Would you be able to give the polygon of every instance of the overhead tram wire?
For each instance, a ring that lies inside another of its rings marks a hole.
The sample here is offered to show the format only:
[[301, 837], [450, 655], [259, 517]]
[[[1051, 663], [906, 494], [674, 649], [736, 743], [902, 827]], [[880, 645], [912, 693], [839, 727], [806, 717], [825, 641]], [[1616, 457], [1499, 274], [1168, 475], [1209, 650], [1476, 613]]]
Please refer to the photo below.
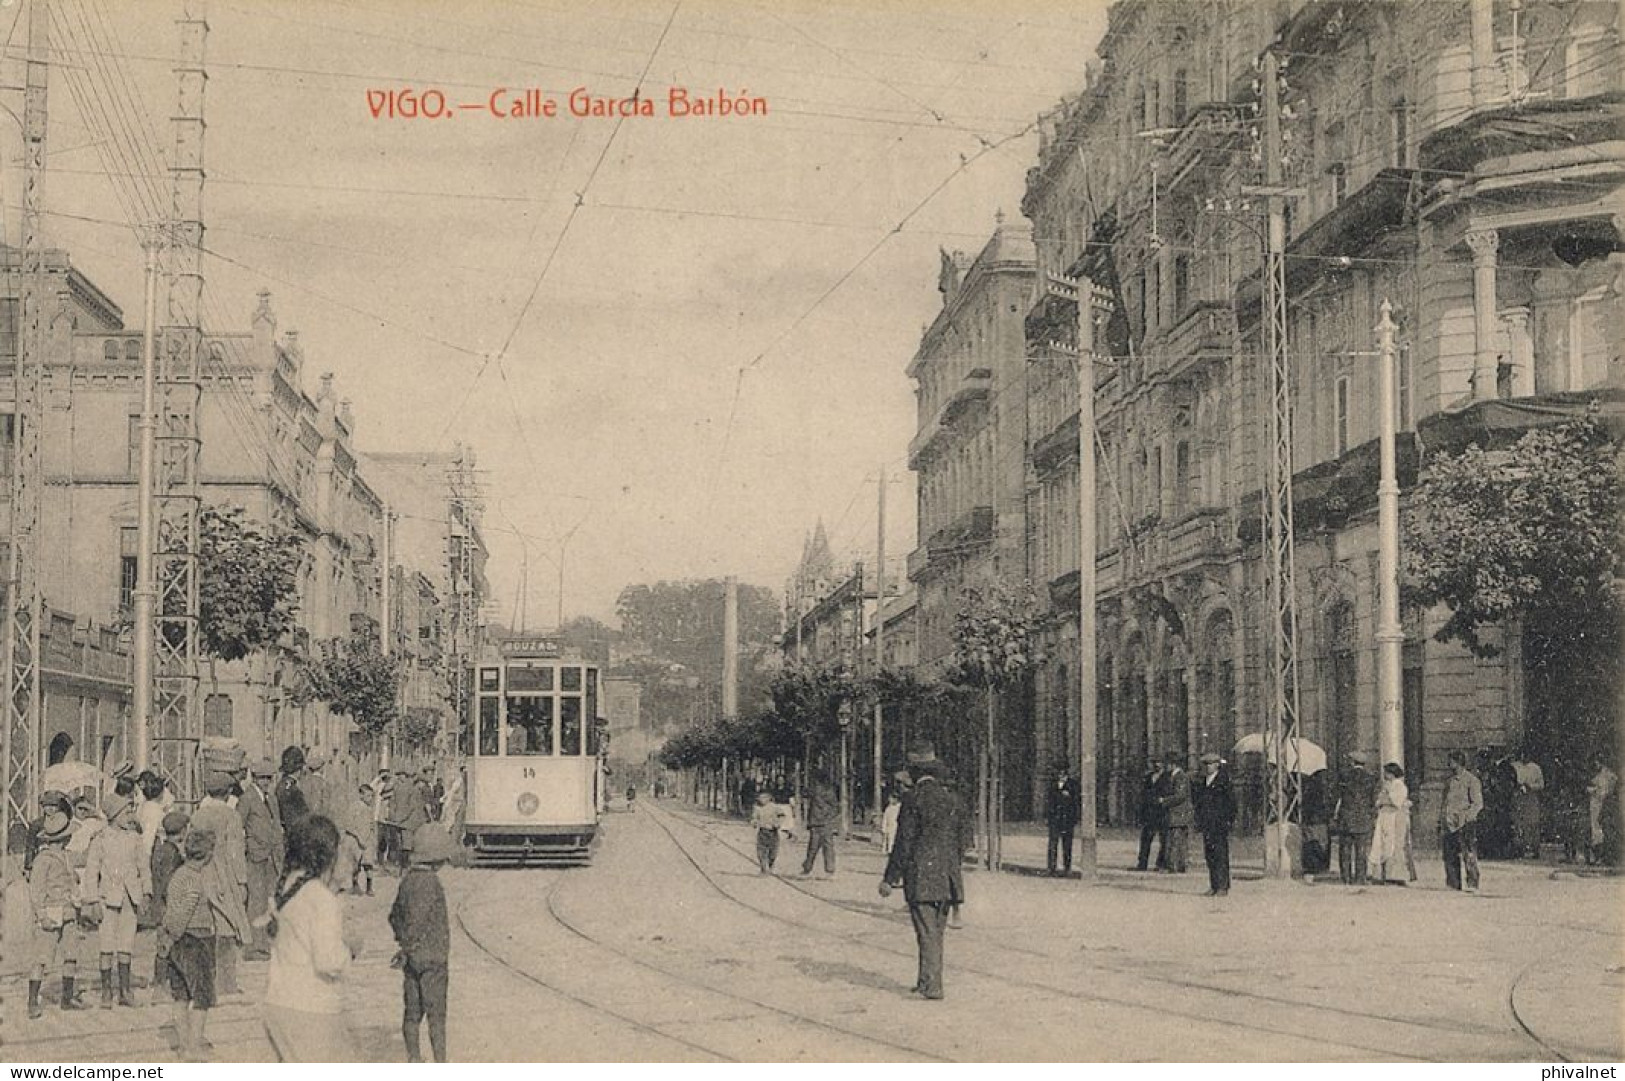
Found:
[[[437, 445], [442, 444], [459, 417], [475, 387], [493, 360], [499, 361], [510, 347], [551, 268], [564, 241], [583, 204], [586, 193], [591, 187], [625, 121], [624, 114], [618, 116], [572, 205], [516, 318], [500, 348], [486, 358], [471, 381], [467, 391], [437, 441]], [[682, 0], [675, 0], [662, 30], [650, 52], [632, 96], [636, 97], [680, 9]], [[527, 433], [523, 437], [528, 452], [529, 440]]]
[[979, 137], [984, 145], [967, 159], [962, 156], [960, 164], [935, 186], [788, 325], [748, 362], [737, 369], [734, 388], [716, 467], [712, 472], [701, 514], [707, 516], [729, 451], [745, 375], [764, 361], [767, 356], [801, 327], [811, 315], [874, 257], [892, 237], [902, 232], [904, 227], [956, 179], [987, 154], [1002, 144], [1031, 132], [1038, 125], [1035, 119], [1022, 131], [995, 142]]

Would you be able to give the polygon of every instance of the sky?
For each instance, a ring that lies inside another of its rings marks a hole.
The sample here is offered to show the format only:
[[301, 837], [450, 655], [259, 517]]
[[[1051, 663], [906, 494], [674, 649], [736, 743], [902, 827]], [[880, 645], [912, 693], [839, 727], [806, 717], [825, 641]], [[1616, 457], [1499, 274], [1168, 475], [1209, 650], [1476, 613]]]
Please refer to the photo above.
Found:
[[[280, 329], [299, 331], [310, 392], [327, 370], [357, 415], [356, 445], [376, 452], [471, 446], [482, 473], [495, 617], [511, 616], [528, 550], [531, 624], [550, 624], [562, 553], [567, 613], [609, 618], [625, 584], [723, 574], [780, 589], [819, 519], [842, 561], [873, 555], [878, 477], [886, 473], [888, 563], [915, 547], [914, 489], [904, 456], [917, 421], [906, 365], [937, 309], [938, 248], [978, 251], [1001, 211], [1016, 219], [1037, 115], [1079, 88], [1105, 20], [1104, 2], [777, 3], [576, 3], [209, 0], [205, 218], [206, 330], [246, 330], [259, 288], [270, 289]], [[45, 231], [139, 324], [142, 254], [110, 173], [151, 172], [96, 142], [93, 112], [107, 106], [59, 72], [51, 85]], [[57, 58], [91, 73], [83, 42], [111, 44], [110, 78], [157, 162], [171, 157], [179, 0], [55, 0]], [[671, 89], [766, 99], [765, 117], [670, 117]], [[655, 116], [569, 116], [569, 93], [579, 87], [596, 99], [649, 98]], [[23, 4], [0, 3], [6, 85], [22, 83]], [[19, 236], [18, 138], [0, 125], [7, 238]], [[482, 107], [501, 87], [503, 104], [533, 88], [557, 103], [559, 116], [498, 118]], [[453, 116], [391, 118], [385, 93], [439, 91]]]

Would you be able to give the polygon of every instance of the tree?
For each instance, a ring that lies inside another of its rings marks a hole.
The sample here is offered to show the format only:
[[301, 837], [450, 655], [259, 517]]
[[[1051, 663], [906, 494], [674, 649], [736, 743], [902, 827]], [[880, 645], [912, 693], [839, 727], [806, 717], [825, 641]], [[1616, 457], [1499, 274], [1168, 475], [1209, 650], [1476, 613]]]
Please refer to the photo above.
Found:
[[585, 659], [604, 667], [609, 666], [612, 646], [622, 637], [617, 631], [600, 621], [589, 616], [576, 616], [567, 620], [559, 630], [556, 636], [561, 645], [578, 654]]
[[222, 661], [235, 661], [276, 644], [293, 628], [298, 609], [298, 575], [303, 555], [303, 540], [296, 534], [273, 527], [263, 529], [247, 521], [241, 508], [204, 507], [199, 516], [199, 637], [203, 652]]
[[1484, 638], [1485, 629], [1521, 623], [1528, 712], [1526, 728], [1536, 743], [1532, 749], [1553, 759], [1569, 784], [1586, 775], [1594, 757], [1609, 747], [1619, 689], [1617, 660], [1622, 641], [1621, 510], [1620, 444], [1592, 408], [1581, 418], [1526, 433], [1504, 452], [1471, 445], [1459, 454], [1434, 456], [1412, 496], [1405, 524], [1404, 561], [1406, 601], [1419, 606], [1444, 605], [1451, 613], [1434, 638], [1460, 641], [1478, 656], [1494, 656], [1499, 648]]
[[969, 587], [963, 591], [953, 630], [957, 681], [982, 688], [986, 699], [986, 723], [979, 772], [978, 795], [985, 838], [987, 867], [994, 870], [1000, 864], [1000, 765], [996, 699], [997, 692], [1023, 679], [1036, 662], [1036, 637], [1042, 616], [1038, 602], [1029, 589], [1013, 590], [997, 584], [984, 588]]
[[294, 700], [301, 705], [313, 701], [324, 701], [333, 712], [349, 716], [361, 730], [375, 736], [385, 732], [398, 715], [398, 698], [405, 662], [401, 656], [385, 656], [372, 635], [352, 635], [320, 642], [314, 656], [306, 659], [299, 667], [295, 683]]

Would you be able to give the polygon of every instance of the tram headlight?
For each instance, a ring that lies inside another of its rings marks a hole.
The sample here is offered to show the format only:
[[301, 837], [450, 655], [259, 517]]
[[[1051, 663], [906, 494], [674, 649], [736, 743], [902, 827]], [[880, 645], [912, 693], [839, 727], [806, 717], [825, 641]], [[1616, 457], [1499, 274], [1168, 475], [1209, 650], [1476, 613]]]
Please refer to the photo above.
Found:
[[534, 793], [526, 792], [517, 797], [517, 813], [527, 817], [534, 815], [539, 807], [539, 799]]

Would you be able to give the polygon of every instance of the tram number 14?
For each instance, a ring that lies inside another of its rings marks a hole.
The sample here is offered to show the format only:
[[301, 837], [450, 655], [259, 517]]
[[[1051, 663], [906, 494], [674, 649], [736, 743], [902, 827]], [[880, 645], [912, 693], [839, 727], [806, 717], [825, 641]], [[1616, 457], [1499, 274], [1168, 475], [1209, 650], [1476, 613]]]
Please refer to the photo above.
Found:
[[527, 766], [522, 768], [522, 777], [525, 779], [534, 779], [536, 775], [535, 768]]

